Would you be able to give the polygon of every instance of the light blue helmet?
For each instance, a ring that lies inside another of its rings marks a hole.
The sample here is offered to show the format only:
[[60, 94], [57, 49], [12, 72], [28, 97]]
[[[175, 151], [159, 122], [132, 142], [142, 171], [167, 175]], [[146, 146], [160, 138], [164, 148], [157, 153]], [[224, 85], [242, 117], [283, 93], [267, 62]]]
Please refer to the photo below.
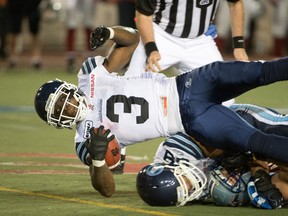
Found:
[[223, 167], [219, 166], [211, 171], [210, 176], [209, 185], [211, 198], [213, 202], [217, 205], [226, 206], [239, 206], [248, 205], [250, 201], [247, 191], [247, 185], [251, 176], [250, 171], [244, 171], [242, 170], [238, 172], [234, 172], [228, 173]]

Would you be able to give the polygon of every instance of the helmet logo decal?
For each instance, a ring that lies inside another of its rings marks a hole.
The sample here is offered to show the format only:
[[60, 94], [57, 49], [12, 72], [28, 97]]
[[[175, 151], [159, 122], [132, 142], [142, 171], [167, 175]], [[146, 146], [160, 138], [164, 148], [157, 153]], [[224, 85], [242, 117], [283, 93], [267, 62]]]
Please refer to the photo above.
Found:
[[148, 167], [146, 172], [147, 174], [147, 175], [151, 176], [155, 176], [160, 174], [164, 170], [164, 166], [163, 165], [159, 165], [155, 164], [156, 165], [150, 166]]

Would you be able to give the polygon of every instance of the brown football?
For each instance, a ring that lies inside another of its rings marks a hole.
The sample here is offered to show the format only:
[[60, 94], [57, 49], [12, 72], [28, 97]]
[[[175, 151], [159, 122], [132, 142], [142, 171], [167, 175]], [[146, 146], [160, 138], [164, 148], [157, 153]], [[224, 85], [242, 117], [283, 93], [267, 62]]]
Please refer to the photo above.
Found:
[[115, 138], [109, 142], [107, 151], [105, 157], [106, 164], [108, 165], [109, 169], [113, 169], [119, 165], [121, 158], [121, 152], [119, 144], [116, 138]]

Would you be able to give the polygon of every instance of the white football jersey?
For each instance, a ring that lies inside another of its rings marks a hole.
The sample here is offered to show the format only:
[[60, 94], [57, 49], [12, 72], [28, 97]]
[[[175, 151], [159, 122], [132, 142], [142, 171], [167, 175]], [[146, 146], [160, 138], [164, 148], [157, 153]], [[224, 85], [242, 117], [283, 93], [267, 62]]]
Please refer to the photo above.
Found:
[[[166, 163], [170, 164], [177, 163], [181, 160], [183, 160], [191, 163], [203, 171], [207, 178], [208, 182], [210, 178], [210, 171], [215, 168], [216, 164], [215, 160], [207, 157], [197, 144], [196, 144], [190, 139], [188, 135], [182, 133], [178, 133], [168, 138], [163, 142], [159, 146], [156, 152], [153, 163]], [[209, 187], [208, 183], [201, 195], [198, 199], [205, 199], [210, 197]]]
[[158, 73], [143, 73], [136, 76], [127, 77], [117, 76], [117, 74], [108, 72], [103, 65], [104, 57], [99, 56], [88, 58], [83, 64], [78, 76], [78, 87], [87, 97], [89, 111], [85, 119], [78, 124], [75, 140], [77, 142], [82, 142], [89, 137], [89, 131], [91, 127], [98, 127], [103, 124], [106, 129], [109, 128], [121, 143], [121, 147], [135, 143], [164, 136], [169, 136], [179, 131], [184, 131], [181, 121], [179, 109], [179, 99], [176, 86], [175, 78], [168, 78], [162, 74]]
[[159, 146], [156, 152], [153, 163], [177, 163], [181, 160], [184, 160], [193, 164], [203, 171], [205, 173], [209, 174], [210, 170], [214, 167], [215, 160], [208, 158], [198, 146], [198, 145], [193, 142], [186, 134], [178, 133], [168, 138], [163, 142]]

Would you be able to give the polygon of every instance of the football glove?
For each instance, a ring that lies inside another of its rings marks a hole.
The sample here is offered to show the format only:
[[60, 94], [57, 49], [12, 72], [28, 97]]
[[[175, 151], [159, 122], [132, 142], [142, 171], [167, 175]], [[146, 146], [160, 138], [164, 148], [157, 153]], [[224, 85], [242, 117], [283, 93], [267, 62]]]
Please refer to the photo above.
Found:
[[255, 187], [258, 193], [262, 198], [265, 197], [268, 201], [272, 209], [281, 208], [284, 202], [284, 199], [281, 193], [275, 186], [271, 181], [271, 176], [263, 170], [258, 170], [254, 175], [254, 181]]
[[222, 159], [222, 166], [228, 171], [233, 171], [239, 168], [242, 168], [247, 166], [247, 162], [249, 161], [251, 154], [247, 152], [248, 153], [244, 153], [234, 154], [230, 156], [227, 156]]
[[97, 134], [95, 131], [93, 126], [90, 130], [90, 138], [87, 143], [86, 141], [85, 144], [85, 145], [89, 153], [93, 160], [98, 160], [100, 161], [105, 159], [105, 157], [108, 147], [109, 142], [115, 138], [115, 137], [113, 134], [112, 136], [109, 129], [107, 129], [103, 134], [104, 126], [101, 125], [98, 129]]
[[272, 208], [267, 198], [258, 193], [258, 192], [255, 185], [254, 181], [254, 177], [251, 177], [249, 180], [247, 187], [247, 191], [252, 205], [259, 208], [264, 209], [272, 209]]
[[92, 31], [90, 35], [90, 49], [93, 50], [94, 50], [100, 47], [109, 39], [110, 35], [110, 31], [107, 27], [103, 26], [99, 26]]

